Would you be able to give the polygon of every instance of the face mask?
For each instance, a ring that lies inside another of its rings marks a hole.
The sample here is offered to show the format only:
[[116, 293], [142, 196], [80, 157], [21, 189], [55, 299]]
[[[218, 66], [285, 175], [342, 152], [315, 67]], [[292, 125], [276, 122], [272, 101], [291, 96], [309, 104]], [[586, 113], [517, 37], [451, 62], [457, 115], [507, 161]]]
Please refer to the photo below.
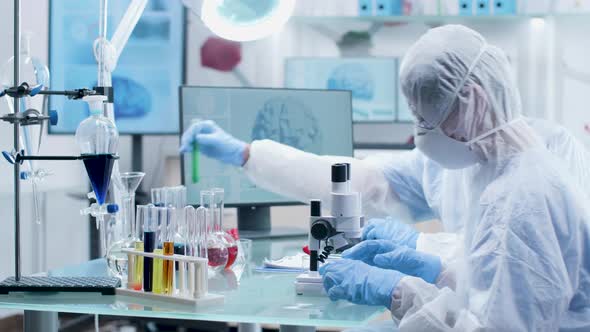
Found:
[[482, 161], [475, 152], [469, 147], [474, 143], [503, 129], [522, 119], [518, 118], [488, 131], [467, 142], [461, 142], [451, 138], [443, 133], [439, 126], [431, 130], [421, 128], [416, 126], [414, 135], [415, 139], [415, 144], [420, 151], [429, 158], [438, 163], [444, 168], [449, 169], [460, 169], [470, 167]]
[[437, 127], [431, 130], [415, 127], [414, 139], [416, 147], [426, 156], [439, 164], [444, 168], [449, 169], [459, 169], [468, 167], [474, 165], [479, 162], [479, 158], [469, 147], [466, 143], [455, 140], [447, 136]]

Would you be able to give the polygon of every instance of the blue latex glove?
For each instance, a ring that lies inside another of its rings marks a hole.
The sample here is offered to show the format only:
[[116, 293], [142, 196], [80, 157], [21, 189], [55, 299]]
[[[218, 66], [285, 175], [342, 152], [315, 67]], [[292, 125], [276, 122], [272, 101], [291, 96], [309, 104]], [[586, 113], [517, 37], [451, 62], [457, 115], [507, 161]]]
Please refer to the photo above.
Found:
[[380, 305], [389, 308], [391, 304], [393, 292], [399, 282], [405, 275], [397, 271], [377, 268], [355, 260], [341, 259], [322, 265], [319, 271], [323, 278], [323, 285], [328, 295], [332, 301], [341, 300], [347, 300], [355, 304]]
[[414, 228], [404, 223], [391, 219], [371, 219], [367, 225], [363, 229], [362, 240], [376, 240], [380, 239], [393, 241], [397, 244], [406, 246], [411, 248], [416, 249], [416, 244], [419, 234]]
[[435, 283], [442, 269], [442, 264], [440, 258], [436, 256], [420, 252], [408, 247], [397, 245], [391, 241], [383, 240], [372, 240], [368, 241], [364, 241], [347, 250], [342, 253], [343, 258], [363, 261], [367, 264], [386, 269], [396, 270], [407, 275], [418, 277], [430, 283]]
[[388, 253], [392, 251], [397, 247], [392, 241], [384, 240], [370, 240], [361, 242], [354, 246], [342, 252], [342, 258], [350, 259], [355, 260], [359, 260], [367, 264], [375, 266], [374, 259], [376, 255], [381, 254]]
[[196, 141], [199, 145], [200, 152], [211, 158], [219, 160], [223, 162], [237, 166], [242, 166], [244, 163], [244, 151], [247, 145], [246, 143], [239, 140], [230, 135], [223, 130], [215, 123], [209, 120], [204, 120], [193, 124], [182, 134], [181, 142], [180, 153], [192, 152], [193, 144]]

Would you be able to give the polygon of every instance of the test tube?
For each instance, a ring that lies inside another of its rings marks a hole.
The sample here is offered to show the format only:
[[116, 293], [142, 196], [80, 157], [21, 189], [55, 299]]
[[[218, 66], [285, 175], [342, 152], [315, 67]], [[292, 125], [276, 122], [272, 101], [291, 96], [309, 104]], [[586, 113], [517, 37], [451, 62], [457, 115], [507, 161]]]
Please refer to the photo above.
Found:
[[152, 203], [156, 206], [162, 206], [164, 203], [164, 189], [166, 188], [152, 188], [151, 191], [151, 199]]
[[175, 201], [174, 188], [168, 187], [164, 187], [162, 190], [163, 201], [166, 207], [171, 206], [175, 206]]
[[[214, 218], [213, 219], [214, 201], [214, 195], [213, 191], [207, 190], [202, 190], [200, 193], [200, 207], [202, 207], [205, 209], [206, 217], [206, 223], [207, 221], [209, 227], [212, 227]], [[213, 229], [209, 230], [207, 231], [212, 231]]]
[[199, 183], [200, 179], [199, 161], [200, 155], [200, 150], [198, 142], [194, 141], [196, 142], [193, 142], [192, 161], [192, 180], [193, 184]]
[[224, 204], [224, 188], [212, 188], [211, 190], [213, 194], [213, 205], [214, 203], [213, 214], [215, 227], [215, 231], [222, 231], [223, 220]]
[[[167, 234], [166, 229], [168, 225], [168, 208], [164, 207], [154, 207], [154, 217], [157, 223], [158, 227], [157, 242], [155, 250], [154, 248], [154, 253], [161, 255], [165, 254], [164, 253], [164, 245], [165, 235]], [[153, 272], [153, 283], [152, 292], [159, 294], [164, 294], [164, 260], [160, 258], [154, 258]]]
[[[186, 234], [186, 227], [184, 218], [181, 212], [186, 205], [186, 187], [181, 186], [167, 188], [166, 199], [165, 199], [167, 206], [174, 206], [178, 212], [174, 221], [174, 235], [173, 239], [174, 243], [174, 254], [181, 255], [186, 255], [186, 247], [187, 243]], [[175, 264], [176, 270], [179, 270], [180, 265], [178, 262]]]
[[198, 238], [198, 231], [199, 231], [197, 222], [196, 217], [196, 211], [193, 206], [188, 205], [183, 210], [183, 216], [186, 227], [187, 233], [187, 255], [192, 256], [197, 256], [195, 253], [197, 252], [196, 249]]
[[[186, 255], [191, 256], [196, 256], [195, 253], [197, 252], [196, 247], [198, 239], [198, 225], [196, 221], [196, 212], [193, 206], [189, 205], [183, 208], [183, 222], [185, 226], [187, 243], [186, 241]], [[189, 275], [188, 280], [185, 275], [187, 272], [187, 265], [183, 262], [179, 262], [179, 270], [177, 282], [177, 288], [182, 295], [188, 287], [192, 295], [194, 288], [194, 267], [192, 263], [188, 263], [188, 271]]]
[[[146, 206], [146, 210], [143, 210], [141, 214], [138, 214], [143, 218], [143, 233], [144, 231], [143, 242], [144, 252], [153, 253], [156, 245], [157, 231], [158, 225], [154, 213], [156, 209], [152, 206]], [[153, 259], [148, 257], [144, 257], [143, 262], [143, 289], [147, 292], [152, 292], [153, 288], [153, 278], [152, 280], [153, 272], [152, 270], [153, 266]]]
[[198, 229], [197, 233], [196, 250], [193, 256], [204, 258], [208, 258], [207, 246], [208, 238], [207, 240], [208, 232], [208, 213], [206, 208], [202, 206], [198, 207], [195, 212], [196, 221]]
[[[195, 256], [206, 259], [208, 258], [207, 230], [207, 217], [208, 213], [206, 207], [201, 206], [195, 210], [195, 217], [196, 224], [194, 238], [195, 238], [194, 255]], [[193, 263], [189, 269], [189, 284], [190, 291], [194, 298], [199, 298], [205, 295], [208, 290], [208, 263]]]
[[[198, 245], [199, 237], [198, 239], [199, 225], [197, 224], [196, 213], [195, 208], [191, 206], [187, 206], [183, 209], [185, 221], [187, 228], [187, 255], [194, 257], [198, 257]], [[188, 288], [191, 295], [194, 293], [195, 281], [195, 266], [193, 262], [188, 264]]]
[[187, 188], [184, 186], [179, 186], [177, 187], [176, 187], [178, 198], [178, 204], [176, 207], [177, 209], [181, 209], [185, 207], [187, 204]]
[[[170, 256], [174, 255], [174, 245], [175, 223], [175, 208], [170, 206], [162, 209], [160, 217], [163, 218], [162, 223], [163, 254], [166, 256]], [[174, 290], [173, 284], [174, 276], [174, 260], [163, 260], [162, 269], [162, 278], [163, 294], [173, 294]]]
[[[135, 233], [133, 236], [136, 240], [134, 244], [134, 251], [144, 251], [144, 241], [143, 243], [144, 235], [144, 224], [147, 219], [150, 206], [138, 205], [135, 220], [135, 224], [134, 229]], [[134, 259], [129, 261], [129, 281], [131, 288], [138, 291], [142, 289], [142, 281], [143, 273], [144, 259], [138, 256], [133, 256]]]

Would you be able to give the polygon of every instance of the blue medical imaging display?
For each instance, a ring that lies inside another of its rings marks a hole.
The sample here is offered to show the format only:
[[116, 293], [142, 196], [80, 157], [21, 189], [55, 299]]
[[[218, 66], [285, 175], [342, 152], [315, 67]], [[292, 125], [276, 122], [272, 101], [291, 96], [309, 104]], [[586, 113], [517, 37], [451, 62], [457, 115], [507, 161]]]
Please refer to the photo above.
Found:
[[[311, 153], [344, 156], [352, 156], [353, 150], [351, 93], [346, 91], [277, 89], [194, 87], [181, 87], [181, 104], [182, 130], [188, 128], [194, 119], [202, 119], [213, 120], [223, 129], [240, 140], [248, 142], [255, 140], [270, 139]], [[214, 187], [222, 187], [225, 191], [226, 205], [250, 205], [291, 203], [292, 200], [266, 191], [253, 185], [240, 169], [203, 156], [200, 160], [199, 183], [192, 183], [192, 157], [189, 152], [183, 156], [183, 181], [187, 188], [189, 204], [198, 204], [200, 191]]]
[[255, 140], [270, 139], [296, 148], [302, 150], [318, 154], [322, 152], [322, 132], [320, 128], [318, 119], [307, 104], [297, 98], [291, 97], [277, 97], [268, 100], [263, 104], [257, 114], [252, 130], [251, 140]]
[[406, 102], [398, 87], [398, 58], [392, 58], [299, 58], [287, 58], [285, 69], [285, 86], [291, 88], [304, 88], [350, 90], [353, 98], [353, 119], [360, 122], [364, 121], [375, 122], [391, 121], [406, 122], [412, 121], [411, 114]]
[[[112, 74], [112, 83], [114, 90], [114, 105], [116, 122], [119, 132], [123, 134], [178, 134], [178, 86], [182, 85], [183, 71], [184, 8], [181, 1], [149, 0], [146, 8], [119, 59], [117, 66]], [[93, 42], [98, 37], [99, 1], [60, 0], [50, 2], [50, 53], [51, 89], [56, 90], [94, 87], [97, 83], [97, 66], [93, 51]], [[74, 133], [79, 123], [89, 115], [88, 107], [85, 102], [68, 100], [63, 97], [50, 97], [50, 108], [58, 111], [60, 121], [57, 126], [51, 126], [50, 134], [69, 134]], [[109, 1], [107, 35], [109, 40], [128, 7], [130, 0]]]

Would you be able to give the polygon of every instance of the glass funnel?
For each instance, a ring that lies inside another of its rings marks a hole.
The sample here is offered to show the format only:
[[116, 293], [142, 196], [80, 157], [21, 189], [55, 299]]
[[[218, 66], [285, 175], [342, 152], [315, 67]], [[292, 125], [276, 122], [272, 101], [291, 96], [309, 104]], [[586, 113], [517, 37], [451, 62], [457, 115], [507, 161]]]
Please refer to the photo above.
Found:
[[116, 241], [110, 245], [107, 251], [107, 264], [112, 275], [125, 278], [127, 274], [127, 254], [123, 253], [123, 249], [134, 249], [136, 242], [140, 241], [137, 235], [135, 223], [135, 193], [145, 175], [143, 172], [126, 172], [120, 174], [119, 180], [115, 180], [115, 184], [121, 192], [122, 200], [122, 205], [119, 213], [121, 214], [122, 232]]
[[[31, 86], [42, 85], [44, 90], [48, 89], [49, 85], [50, 77], [49, 71], [45, 63], [31, 54], [31, 45], [32, 33], [24, 32], [21, 37], [20, 62], [20, 74], [21, 82], [13, 82], [14, 76], [14, 57], [11, 57], [0, 69], [0, 89], [3, 90], [15, 86], [25, 82]], [[20, 142], [25, 151], [25, 155], [39, 155], [46, 122], [42, 121], [37, 125], [21, 126]], [[26, 167], [25, 173], [27, 178], [31, 180], [32, 189], [34, 201], [34, 213], [36, 222], [40, 224], [41, 220], [39, 201], [38, 183], [47, 175], [51, 173], [47, 170], [39, 168], [36, 161], [32, 160], [28, 160], [25, 165]], [[25, 112], [26, 110], [33, 109], [44, 115], [48, 114], [48, 99], [46, 95], [37, 95], [33, 97], [29, 96], [20, 99], [20, 112]], [[5, 95], [4, 99], [11, 113], [14, 113], [14, 101], [12, 97]]]
[[228, 262], [228, 248], [221, 238], [215, 234], [213, 219], [214, 221], [214, 193], [211, 191], [201, 191], [201, 205], [205, 210], [207, 228], [206, 243], [208, 263], [209, 267], [215, 272], [220, 272], [224, 270]]

